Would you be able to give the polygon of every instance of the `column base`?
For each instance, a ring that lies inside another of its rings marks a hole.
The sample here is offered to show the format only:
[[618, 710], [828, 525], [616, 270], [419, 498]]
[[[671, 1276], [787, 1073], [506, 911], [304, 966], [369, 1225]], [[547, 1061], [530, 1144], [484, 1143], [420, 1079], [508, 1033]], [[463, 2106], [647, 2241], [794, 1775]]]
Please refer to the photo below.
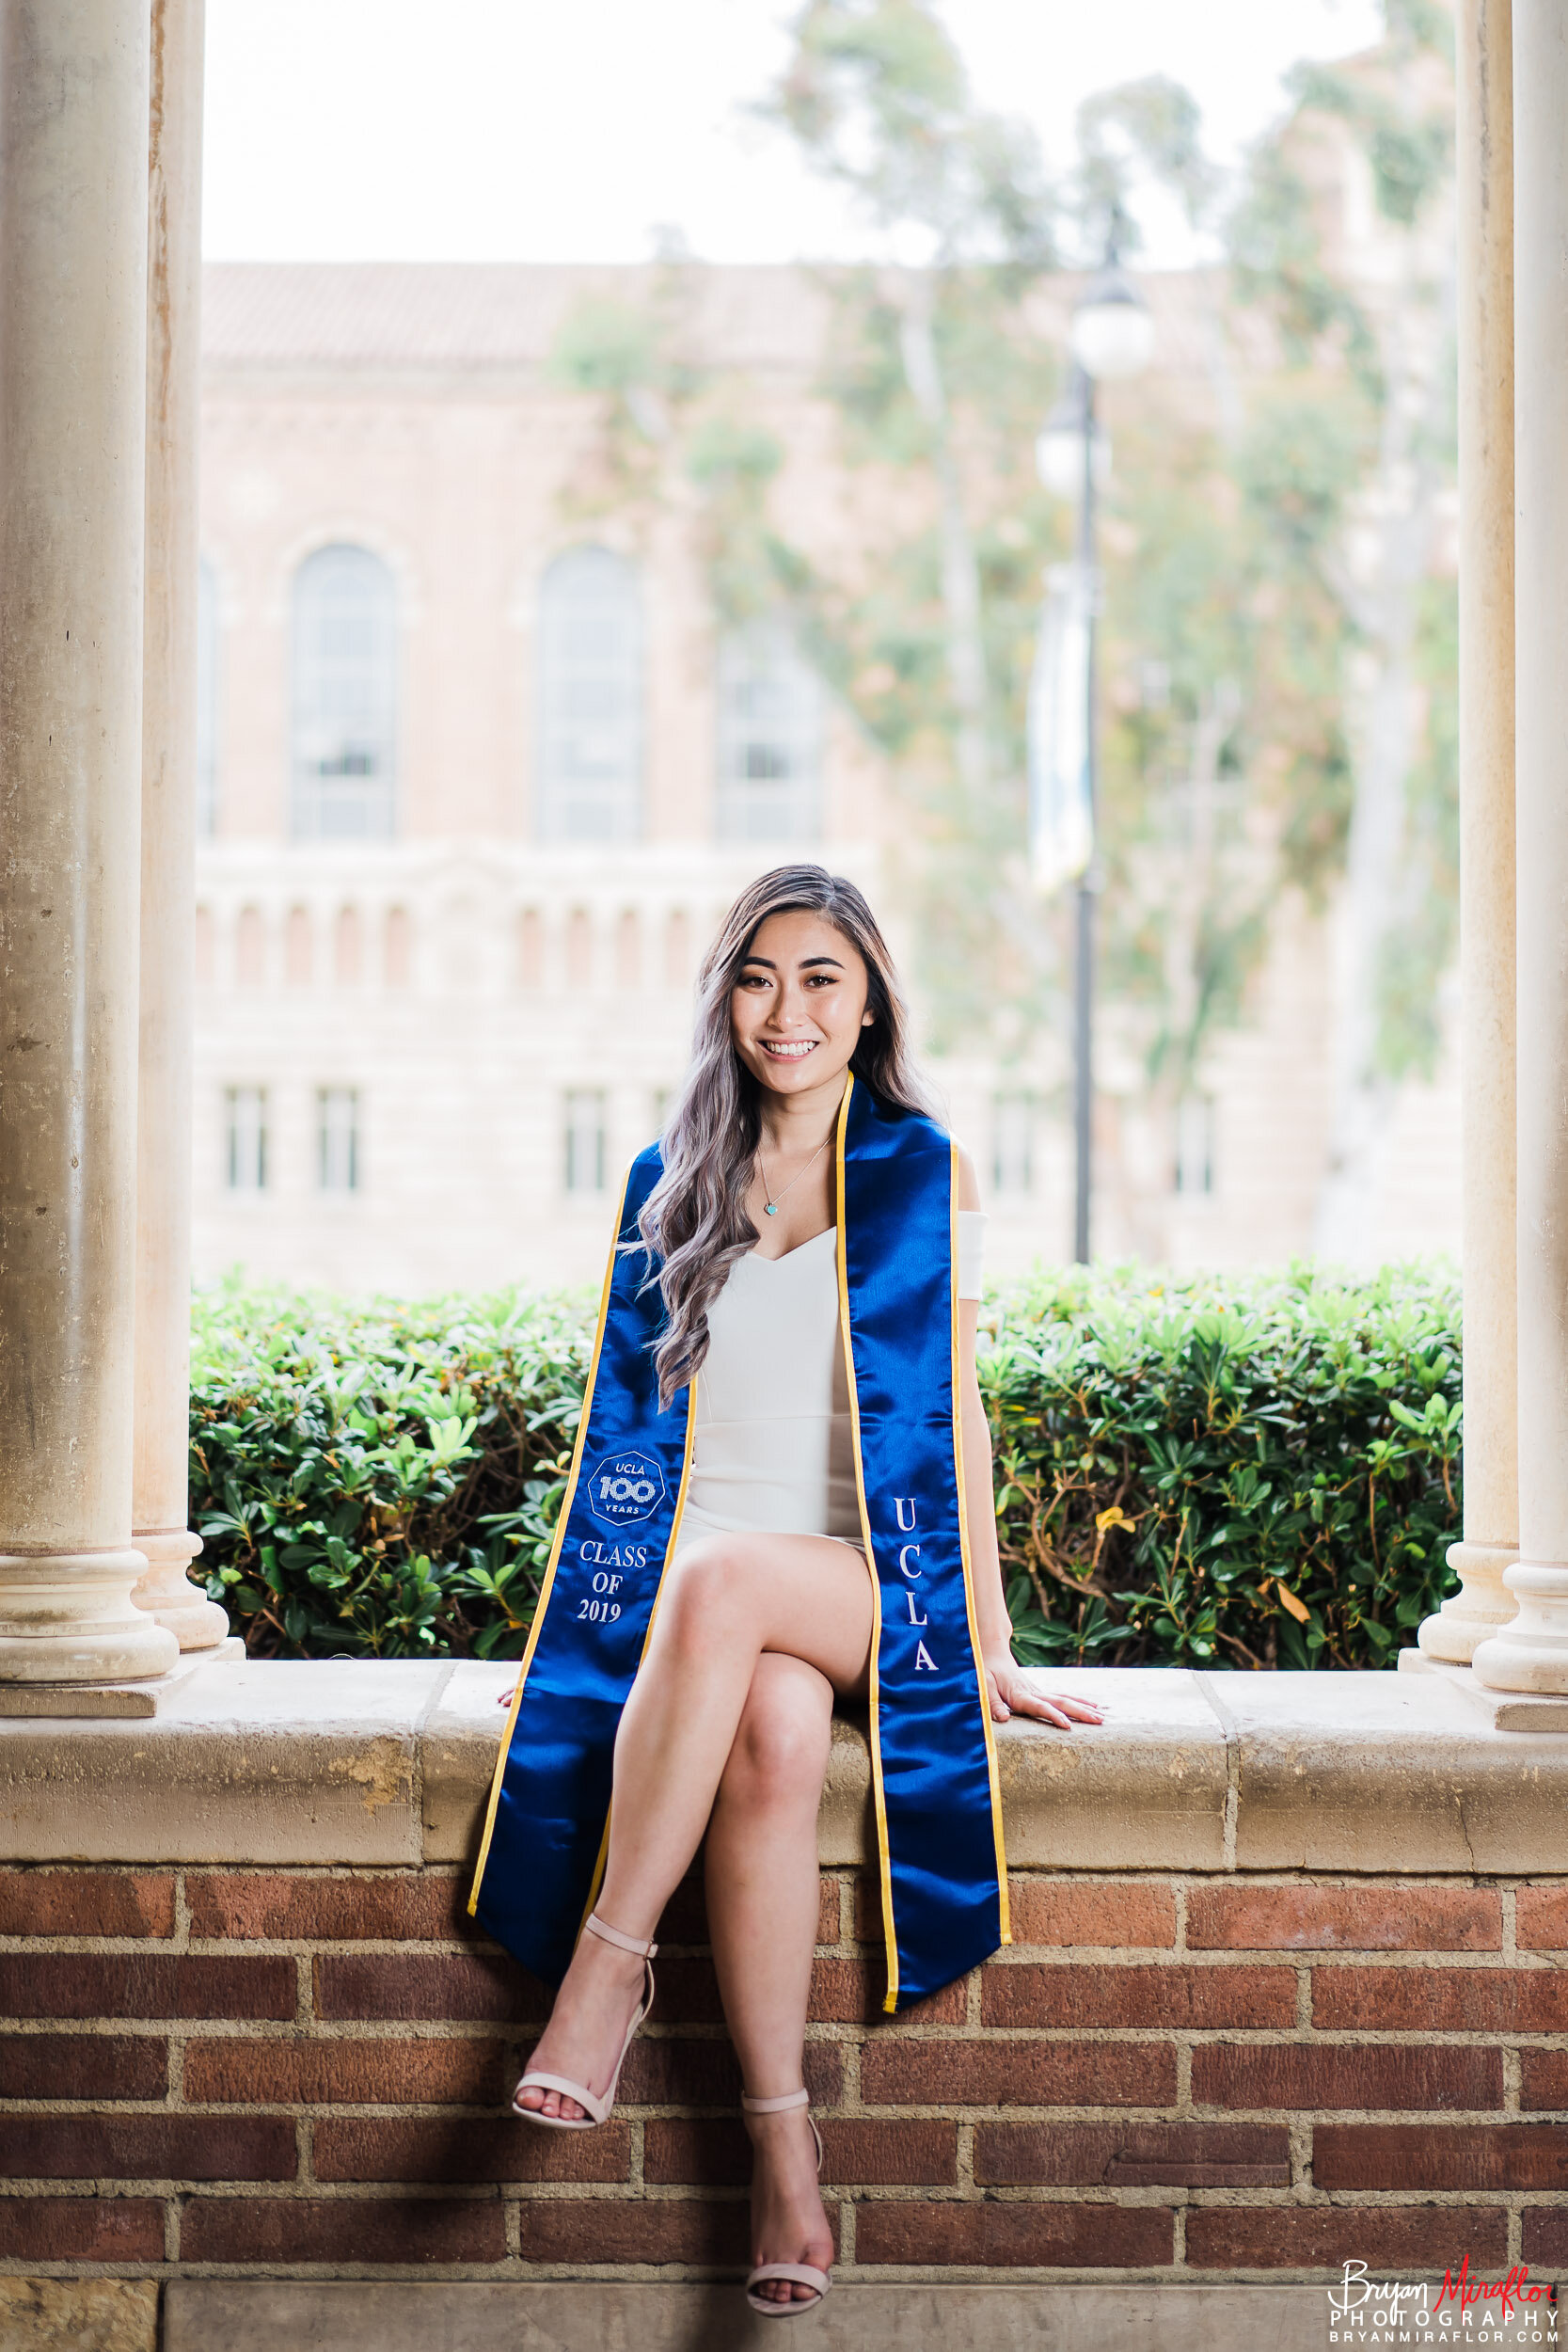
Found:
[[189, 1684], [218, 1667], [240, 1663], [245, 1658], [245, 1644], [232, 1635], [214, 1648], [178, 1656], [174, 1667], [163, 1677], [139, 1681], [53, 1683], [0, 1683], [0, 1721], [21, 1717], [64, 1720], [146, 1720], [166, 1713], [187, 1695]]
[[189, 1565], [202, 1550], [201, 1539], [192, 1531], [183, 1528], [134, 1531], [133, 1542], [148, 1562], [147, 1571], [133, 1589], [131, 1597], [135, 1605], [176, 1636], [182, 1653], [214, 1648], [229, 1636], [230, 1627], [226, 1612], [190, 1583]]
[[1518, 1613], [1505, 1628], [1477, 1646], [1471, 1661], [1477, 1680], [1495, 1690], [1568, 1694], [1568, 1565], [1518, 1561], [1507, 1570], [1503, 1582], [1518, 1600]]
[[1413, 1647], [1398, 1653], [1397, 1669], [1402, 1675], [1418, 1675], [1440, 1681], [1489, 1722], [1493, 1729], [1515, 1733], [1568, 1733], [1568, 1697], [1555, 1693], [1495, 1690], [1478, 1681], [1473, 1668], [1433, 1658]]
[[1477, 1645], [1512, 1621], [1517, 1613], [1517, 1603], [1504, 1586], [1505, 1572], [1518, 1558], [1517, 1545], [1505, 1547], [1461, 1542], [1449, 1547], [1447, 1563], [1462, 1579], [1462, 1591], [1449, 1597], [1436, 1613], [1423, 1620], [1418, 1631], [1418, 1645], [1426, 1656], [1458, 1665], [1470, 1664]]
[[66, 1553], [0, 1554], [0, 1683], [139, 1681], [166, 1675], [179, 1660], [178, 1638], [135, 1606], [129, 1594], [148, 1565], [141, 1552], [127, 1549]]

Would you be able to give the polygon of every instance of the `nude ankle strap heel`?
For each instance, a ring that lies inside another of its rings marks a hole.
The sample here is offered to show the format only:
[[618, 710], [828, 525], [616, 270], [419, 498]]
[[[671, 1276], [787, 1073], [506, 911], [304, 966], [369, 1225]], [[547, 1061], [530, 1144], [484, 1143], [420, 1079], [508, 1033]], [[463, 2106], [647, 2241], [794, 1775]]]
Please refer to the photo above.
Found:
[[[830, 2273], [806, 2264], [768, 2263], [754, 2266], [746, 2279], [746, 2301], [759, 2315], [784, 2317], [795, 2316], [816, 2309], [832, 2285]], [[762, 2115], [810, 2107], [810, 2093], [803, 2088], [797, 2091], [769, 2098], [757, 2098], [742, 2093], [742, 2110]], [[815, 2290], [811, 2300], [780, 2299], [757, 2295], [754, 2291], [761, 2283], [776, 2280], [803, 2284]], [[807, 2115], [816, 2144], [818, 2174], [823, 2163], [823, 2143], [814, 2119]]]
[[658, 1947], [656, 1942], [643, 1940], [629, 1936], [603, 1920], [595, 1914], [591, 1914], [585, 1924], [587, 1931], [593, 1932], [599, 1939], [647, 1961], [657, 1955]]
[[[754, 2113], [783, 2112], [810, 2106], [810, 2093], [803, 2088], [798, 2091], [770, 2098], [754, 2098], [743, 2092], [741, 2103], [743, 2110]], [[823, 2144], [814, 2119], [807, 2117], [817, 2150], [817, 2168], [820, 2172], [823, 2156]]]
[[[585, 2086], [552, 2072], [530, 2069], [519, 2080], [513, 2094], [512, 2110], [522, 2119], [547, 2128], [574, 2130], [594, 2128], [607, 2121], [612, 2109], [626, 2052], [652, 2007], [655, 1994], [655, 1978], [651, 1963], [658, 1948], [656, 1942], [631, 1937], [593, 1914], [584, 1925], [595, 1937], [643, 1960], [645, 1974], [645, 1995], [630, 2021], [611, 2079], [602, 2098], [594, 2096]], [[531, 2088], [559, 2091], [587, 2110], [580, 2118], [554, 2117], [518, 2104], [523, 2090]]]

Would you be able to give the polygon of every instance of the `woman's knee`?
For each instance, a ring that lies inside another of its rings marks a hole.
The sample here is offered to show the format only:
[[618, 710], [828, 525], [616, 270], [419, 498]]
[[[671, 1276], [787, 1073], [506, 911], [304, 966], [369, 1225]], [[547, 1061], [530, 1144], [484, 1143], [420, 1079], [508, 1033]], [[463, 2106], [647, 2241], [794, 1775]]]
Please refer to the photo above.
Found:
[[832, 1692], [824, 1679], [809, 1668], [796, 1675], [768, 1671], [770, 1661], [765, 1657], [755, 1677], [736, 1734], [724, 1777], [729, 1793], [752, 1803], [807, 1801], [815, 1804], [819, 1797], [830, 1752]]
[[743, 1548], [728, 1535], [705, 1536], [684, 1549], [668, 1570], [658, 1606], [658, 1620], [666, 1638], [687, 1646], [723, 1637], [742, 1626], [746, 1613], [748, 1578]]

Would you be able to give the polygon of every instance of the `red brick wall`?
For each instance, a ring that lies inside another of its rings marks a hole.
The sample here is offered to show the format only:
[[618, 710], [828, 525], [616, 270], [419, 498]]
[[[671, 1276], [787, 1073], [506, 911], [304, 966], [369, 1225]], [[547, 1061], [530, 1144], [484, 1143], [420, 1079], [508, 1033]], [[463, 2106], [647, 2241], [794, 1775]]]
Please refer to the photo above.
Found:
[[[1544, 2279], [1568, 2265], [1568, 1886], [1441, 1883], [1020, 1875], [1012, 1949], [905, 2018], [880, 2017], [881, 1955], [863, 1884], [826, 1876], [806, 2071], [822, 2123], [841, 2259], [864, 2274], [1086, 2269], [1158, 2279], [1320, 2275], [1350, 2259], [1405, 2275], [1469, 2263], [1493, 2277], [1521, 2259]], [[664, 1923], [656, 2021], [632, 2051], [613, 2122], [583, 2136], [544, 2134], [506, 2118], [501, 2106], [545, 2012], [541, 1987], [466, 1931], [451, 1873], [36, 1868], [0, 1874], [0, 2266], [9, 2270], [407, 2266], [420, 2275], [508, 2276], [527, 2265], [730, 2265], [745, 2260], [747, 2150], [696, 1888], [682, 1889]]]

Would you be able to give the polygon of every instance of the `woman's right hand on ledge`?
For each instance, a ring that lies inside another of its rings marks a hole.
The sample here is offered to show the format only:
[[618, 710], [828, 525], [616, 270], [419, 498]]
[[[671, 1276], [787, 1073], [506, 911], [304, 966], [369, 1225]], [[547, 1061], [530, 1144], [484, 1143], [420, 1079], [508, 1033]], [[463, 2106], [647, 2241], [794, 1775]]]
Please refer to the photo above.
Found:
[[987, 1661], [986, 1672], [988, 1696], [993, 1722], [1007, 1722], [1014, 1713], [1069, 1730], [1075, 1723], [1098, 1725], [1103, 1722], [1103, 1709], [1099, 1704], [1064, 1693], [1047, 1695], [1037, 1690], [1015, 1661]]

